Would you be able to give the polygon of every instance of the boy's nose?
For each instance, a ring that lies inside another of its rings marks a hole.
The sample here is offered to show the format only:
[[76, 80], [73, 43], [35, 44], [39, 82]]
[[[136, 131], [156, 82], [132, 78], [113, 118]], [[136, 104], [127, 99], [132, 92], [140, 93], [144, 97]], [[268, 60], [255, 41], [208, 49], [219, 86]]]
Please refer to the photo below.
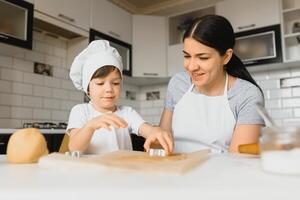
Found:
[[110, 83], [106, 83], [108, 84], [105, 84], [105, 91], [108, 92], [112, 91], [112, 85]]

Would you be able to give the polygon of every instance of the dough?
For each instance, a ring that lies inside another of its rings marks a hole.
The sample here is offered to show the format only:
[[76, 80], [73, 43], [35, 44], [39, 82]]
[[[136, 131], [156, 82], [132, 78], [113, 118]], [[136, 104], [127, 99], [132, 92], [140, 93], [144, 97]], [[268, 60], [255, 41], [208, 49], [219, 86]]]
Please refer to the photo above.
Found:
[[34, 163], [38, 162], [39, 158], [44, 155], [48, 154], [47, 144], [45, 139], [38, 129], [32, 128], [27, 128], [25, 129], [21, 129], [13, 133], [9, 140], [7, 148], [7, 156], [8, 162], [13, 163]]

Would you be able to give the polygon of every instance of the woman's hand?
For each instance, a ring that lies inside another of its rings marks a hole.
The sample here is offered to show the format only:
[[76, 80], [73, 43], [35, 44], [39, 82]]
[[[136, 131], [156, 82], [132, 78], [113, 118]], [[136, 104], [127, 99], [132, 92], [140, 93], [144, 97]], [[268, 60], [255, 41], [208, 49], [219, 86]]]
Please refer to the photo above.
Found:
[[144, 148], [148, 153], [151, 146], [151, 145], [159, 143], [165, 151], [167, 155], [170, 155], [173, 151], [173, 138], [171, 132], [163, 130], [163, 129], [159, 127], [155, 127], [148, 125], [149, 126], [148, 129], [150, 133], [147, 137], [146, 135], [146, 140], [144, 144]]
[[128, 125], [126, 121], [120, 117], [114, 114], [103, 114], [103, 115], [96, 117], [89, 121], [89, 125], [94, 131], [98, 129], [103, 128], [110, 130], [111, 130], [111, 127], [118, 128], [126, 128]]

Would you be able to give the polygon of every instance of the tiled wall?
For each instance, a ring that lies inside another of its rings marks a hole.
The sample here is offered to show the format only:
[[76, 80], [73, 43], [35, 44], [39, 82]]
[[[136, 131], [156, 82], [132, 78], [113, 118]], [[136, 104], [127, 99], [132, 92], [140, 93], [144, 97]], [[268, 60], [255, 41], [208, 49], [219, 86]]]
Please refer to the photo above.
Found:
[[[61, 39], [54, 38], [34, 31], [33, 42], [33, 51], [20, 49], [17, 54], [0, 54], [0, 128], [9, 128], [22, 127], [24, 122], [42, 121], [45, 122], [66, 122], [69, 114], [69, 110], [76, 104], [83, 101], [83, 95], [75, 89], [68, 77], [68, 70], [66, 64], [66, 54], [67, 42]], [[33, 73], [34, 62], [44, 63], [53, 66], [53, 76], [46, 76]]]
[[262, 72], [252, 73], [253, 76], [258, 83], [264, 91], [265, 99], [265, 106], [273, 119], [280, 125], [286, 125], [291, 124], [300, 125], [300, 89], [299, 84], [294, 87], [281, 87], [280, 80], [283, 80], [287, 78], [298, 77], [300, 76], [300, 66], [295, 68], [289, 68], [281, 70], [271, 70]]
[[[61, 122], [67, 122], [69, 111], [75, 104], [83, 102], [83, 94], [76, 90], [69, 79], [68, 72], [68, 66], [66, 66], [66, 56], [67, 42], [62, 39], [54, 38], [34, 31], [33, 42], [33, 51], [23, 50], [15, 54], [8, 54], [4, 53], [0, 54], [0, 128], [8, 128], [21, 127], [24, 122], [40, 121]], [[281, 88], [280, 83], [280, 79], [300, 76], [300, 65], [299, 68], [289, 68], [282, 70], [272, 70], [252, 73], [253, 76], [264, 91], [266, 107], [271, 115], [278, 124], [283, 124], [300, 123], [300, 87]], [[147, 86], [137, 86], [125, 83], [123, 88], [122, 97], [120, 101], [120, 105], [129, 105], [136, 109], [146, 121], [158, 125], [163, 106], [167, 88], [167, 84], [162, 84]], [[53, 66], [53, 77], [35, 74], [33, 72], [33, 66], [34, 62], [38, 62], [48, 64]], [[126, 91], [133, 92], [135, 97], [126, 97]], [[159, 92], [159, 98], [157, 98], [157, 92]], [[151, 95], [153, 93], [154, 100]]]
[[[20, 49], [15, 53], [9, 53], [2, 50], [0, 54], [0, 128], [15, 128], [22, 127], [23, 123], [28, 122], [67, 122], [70, 110], [75, 105], [83, 102], [83, 94], [76, 90], [69, 78], [69, 71], [66, 65], [67, 45], [67, 41], [59, 38], [54, 38], [50, 36], [34, 31], [33, 40], [33, 51]], [[129, 84], [125, 84], [123, 88], [122, 96], [120, 104], [131, 106], [140, 112], [141, 103], [143, 102], [143, 90], [139, 87]], [[34, 69], [34, 62], [44, 63], [53, 66], [53, 76], [46, 76], [33, 73]], [[125, 94], [126, 90], [132, 91], [136, 92], [136, 100], [127, 100]], [[153, 115], [158, 113], [144, 112], [147, 119], [152, 123]]]

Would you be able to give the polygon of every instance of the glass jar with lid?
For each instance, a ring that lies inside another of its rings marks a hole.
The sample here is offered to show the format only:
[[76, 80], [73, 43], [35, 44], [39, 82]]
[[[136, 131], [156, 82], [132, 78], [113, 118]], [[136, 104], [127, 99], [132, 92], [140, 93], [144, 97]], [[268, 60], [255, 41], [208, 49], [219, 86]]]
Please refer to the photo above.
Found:
[[269, 172], [284, 174], [300, 174], [300, 127], [292, 126], [284, 126], [280, 127], [267, 127], [262, 129], [262, 135], [260, 139], [261, 161], [263, 170]]

